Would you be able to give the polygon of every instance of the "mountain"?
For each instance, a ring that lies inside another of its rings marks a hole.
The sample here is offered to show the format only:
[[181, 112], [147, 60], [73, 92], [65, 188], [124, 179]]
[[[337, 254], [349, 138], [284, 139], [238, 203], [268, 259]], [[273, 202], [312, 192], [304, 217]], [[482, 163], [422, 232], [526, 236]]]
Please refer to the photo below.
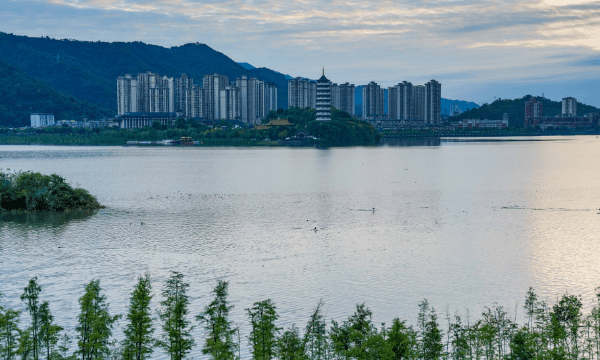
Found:
[[60, 92], [38, 79], [28, 75], [24, 72], [0, 60], [0, 126], [15, 127], [30, 125], [30, 113], [53, 113], [56, 119], [81, 119], [85, 117], [97, 119], [108, 116], [110, 112], [95, 105], [76, 99], [72, 96]]
[[65, 39], [59, 40], [46, 37], [38, 38], [8, 34], [0, 32], [0, 59], [43, 81], [52, 87], [73, 97], [93, 103], [116, 113], [116, 80], [118, 76], [150, 71], [171, 77], [179, 77], [184, 72], [197, 83], [201, 83], [204, 74], [218, 73], [226, 75], [232, 80], [242, 75], [255, 76], [261, 80], [273, 82], [278, 85], [278, 107], [287, 108], [287, 78], [282, 74], [265, 68], [257, 69], [246, 69], [225, 55], [204, 44], [192, 43], [169, 48], [137, 42], [94, 42]]
[[442, 98], [441, 101], [441, 106], [442, 114], [450, 113], [452, 111], [452, 107], [456, 105], [458, 105], [459, 109], [464, 112], [479, 107], [479, 105], [473, 102], [466, 101], [460, 100], [454, 100]]
[[255, 67], [248, 63], [244, 62], [239, 62], [238, 64], [244, 68], [244, 69], [249, 70], [255, 69]]
[[[449, 118], [453, 121], [464, 119], [502, 119], [504, 113], [507, 113], [509, 117], [509, 126], [523, 126], [524, 122], [525, 103], [531, 99], [532, 95], [527, 95], [522, 98], [512, 100], [504, 99], [499, 99], [490, 104], [484, 104], [480, 107], [465, 112], [458, 116]], [[549, 99], [541, 97], [536, 97], [537, 100], [543, 103], [543, 116], [556, 116], [562, 113], [562, 101], [553, 101]], [[584, 115], [591, 112], [600, 112], [600, 109], [593, 106], [583, 104], [578, 102], [577, 107], [578, 115]]]

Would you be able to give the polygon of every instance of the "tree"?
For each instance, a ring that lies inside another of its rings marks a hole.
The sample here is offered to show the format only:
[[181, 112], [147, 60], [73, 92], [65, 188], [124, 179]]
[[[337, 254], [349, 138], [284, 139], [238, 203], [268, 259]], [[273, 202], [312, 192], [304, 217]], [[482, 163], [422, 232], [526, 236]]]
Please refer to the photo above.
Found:
[[[12, 360], [14, 359], [18, 349], [18, 338], [20, 331], [18, 327], [21, 312], [0, 306], [0, 358], [6, 360]], [[0, 298], [3, 296], [0, 293]]]
[[109, 340], [112, 334], [112, 330], [114, 323], [118, 320], [119, 316], [110, 316], [108, 306], [105, 296], [101, 294], [100, 280], [93, 280], [85, 286], [85, 291], [83, 296], [79, 298], [80, 310], [78, 317], [78, 324], [76, 328], [78, 335], [78, 350], [76, 354], [81, 355], [81, 360], [88, 360], [105, 359], [110, 353]]
[[280, 329], [275, 325], [275, 321], [279, 318], [276, 312], [276, 305], [269, 299], [263, 301], [254, 303], [254, 306], [250, 309], [246, 309], [251, 322], [252, 328], [249, 338], [249, 344], [253, 347], [251, 351], [255, 360], [268, 360], [272, 359], [275, 353], [275, 348], [277, 336]]
[[293, 323], [292, 326], [286, 331], [277, 339], [276, 346], [276, 356], [281, 360], [304, 360], [304, 344], [301, 337], [300, 338], [299, 329]]
[[443, 350], [443, 345], [442, 341], [443, 335], [437, 322], [437, 315], [433, 307], [430, 308], [427, 300], [424, 300], [419, 304], [420, 310], [418, 317], [418, 324], [420, 332], [419, 336], [420, 338], [420, 358], [426, 360], [435, 360], [441, 358]]
[[227, 300], [228, 292], [228, 282], [219, 280], [213, 291], [214, 299], [210, 304], [206, 306], [203, 312], [196, 317], [197, 320], [204, 324], [204, 328], [206, 332], [205, 346], [202, 350], [203, 354], [209, 355], [211, 359], [218, 360], [231, 360], [236, 358], [235, 353], [239, 346], [234, 341], [234, 336], [238, 329], [233, 327], [232, 323], [229, 319], [229, 314], [233, 306], [229, 304]]
[[32, 335], [29, 337], [33, 360], [39, 360], [40, 342], [39, 336], [40, 326], [40, 314], [39, 295], [41, 291], [41, 287], [37, 281], [37, 277], [33, 277], [29, 282], [27, 287], [24, 288], [24, 292], [21, 296], [21, 300], [26, 303], [26, 309], [29, 313], [31, 318], [30, 323], [29, 331]]
[[413, 342], [412, 329], [405, 326], [405, 321], [400, 321], [399, 318], [394, 318], [392, 324], [387, 333], [387, 340], [386, 340], [391, 347], [394, 355], [393, 358], [395, 360], [401, 360], [409, 358], [411, 356], [412, 342]]
[[510, 358], [512, 360], [533, 360], [535, 357], [535, 348], [534, 344], [531, 340], [530, 332], [527, 328], [523, 328], [515, 333], [510, 344], [511, 351]]
[[342, 355], [342, 358], [349, 359], [366, 359], [368, 350], [365, 345], [371, 336], [378, 334], [371, 321], [372, 312], [363, 304], [356, 304], [356, 312], [345, 321], [342, 325], [338, 325], [336, 321], [332, 321], [332, 327], [330, 334], [333, 350], [338, 354]]
[[49, 303], [45, 300], [40, 307], [40, 340], [42, 345], [46, 350], [47, 360], [52, 360], [54, 353], [54, 349], [59, 340], [59, 335], [63, 328], [53, 323], [54, 319], [49, 308]]
[[150, 276], [147, 272], [145, 275], [138, 278], [138, 282], [131, 295], [129, 310], [126, 318], [128, 322], [124, 330], [125, 339], [122, 344], [123, 352], [123, 359], [128, 360], [145, 360], [152, 354], [155, 341], [153, 337], [154, 329], [151, 316], [150, 304], [152, 297], [151, 292], [152, 290]]
[[320, 300], [309, 320], [307, 324], [303, 340], [305, 349], [306, 355], [309, 360], [323, 360], [328, 356], [329, 345], [327, 339], [327, 333], [325, 320], [321, 310], [324, 304], [322, 300]]
[[194, 341], [190, 333], [193, 328], [187, 318], [189, 301], [189, 297], [186, 293], [189, 284], [183, 281], [183, 274], [171, 270], [171, 276], [163, 288], [162, 295], [165, 299], [161, 304], [161, 308], [159, 315], [162, 322], [163, 338], [159, 344], [165, 351], [169, 355], [171, 360], [184, 360], [194, 344]]

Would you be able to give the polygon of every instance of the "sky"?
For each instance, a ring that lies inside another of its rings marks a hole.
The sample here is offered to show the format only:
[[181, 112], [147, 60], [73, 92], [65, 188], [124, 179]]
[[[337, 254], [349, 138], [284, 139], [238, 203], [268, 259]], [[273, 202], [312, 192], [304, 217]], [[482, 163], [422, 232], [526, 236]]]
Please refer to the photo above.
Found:
[[386, 88], [405, 80], [421, 85], [433, 78], [442, 83], [442, 97], [488, 104], [496, 98], [515, 98], [530, 94], [558, 100], [570, 95], [585, 103], [600, 107], [600, 1], [544, 0], [519, 1], [513, 0], [300, 0], [296, 1], [274, 0], [0, 0], [0, 31], [21, 35], [99, 41], [139, 41], [168, 47], [193, 42], [203, 43], [239, 62], [247, 62], [257, 67], [265, 67], [293, 76], [319, 78], [323, 66], [329, 79], [338, 83], [348, 82], [359, 85], [374, 81]]

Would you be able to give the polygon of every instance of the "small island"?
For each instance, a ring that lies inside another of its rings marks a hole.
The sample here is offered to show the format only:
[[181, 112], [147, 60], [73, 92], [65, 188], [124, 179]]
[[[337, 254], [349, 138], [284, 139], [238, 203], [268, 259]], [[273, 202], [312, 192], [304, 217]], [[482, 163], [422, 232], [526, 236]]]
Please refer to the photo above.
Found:
[[66, 182], [64, 178], [55, 174], [47, 175], [31, 172], [13, 172], [15, 173], [4, 172], [0, 170], [0, 213], [4, 212], [15, 211], [33, 212], [38, 211], [61, 212], [73, 210], [93, 210], [103, 208], [94, 196], [91, 195], [87, 190], [79, 188], [74, 188]]

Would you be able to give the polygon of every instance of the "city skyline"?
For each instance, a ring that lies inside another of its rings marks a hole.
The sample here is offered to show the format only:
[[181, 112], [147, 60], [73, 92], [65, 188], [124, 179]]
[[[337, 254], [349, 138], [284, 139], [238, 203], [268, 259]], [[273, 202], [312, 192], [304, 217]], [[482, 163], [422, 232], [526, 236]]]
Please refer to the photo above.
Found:
[[268, 0], [248, 3], [231, 0], [221, 2], [134, 0], [18, 0], [8, 0], [0, 14], [0, 31], [31, 36], [45, 36], [95, 41], [141, 41], [168, 47], [193, 42], [204, 43], [239, 62], [247, 62], [257, 67], [266, 67], [294, 77], [311, 75], [324, 65], [328, 70], [328, 79], [337, 83], [351, 79], [354, 84], [366, 84], [374, 80], [386, 88], [406, 79], [416, 83], [424, 83], [433, 77], [444, 84], [447, 98], [473, 101], [479, 103], [491, 102], [495, 98], [516, 98], [528, 94], [558, 99], [572, 95], [584, 102], [598, 106], [600, 101], [592, 92], [600, 82], [598, 71], [599, 30], [594, 25], [600, 17], [600, 2], [550, 1], [480, 1], [395, 3], [368, 1], [363, 3], [329, 2], [275, 3]]

